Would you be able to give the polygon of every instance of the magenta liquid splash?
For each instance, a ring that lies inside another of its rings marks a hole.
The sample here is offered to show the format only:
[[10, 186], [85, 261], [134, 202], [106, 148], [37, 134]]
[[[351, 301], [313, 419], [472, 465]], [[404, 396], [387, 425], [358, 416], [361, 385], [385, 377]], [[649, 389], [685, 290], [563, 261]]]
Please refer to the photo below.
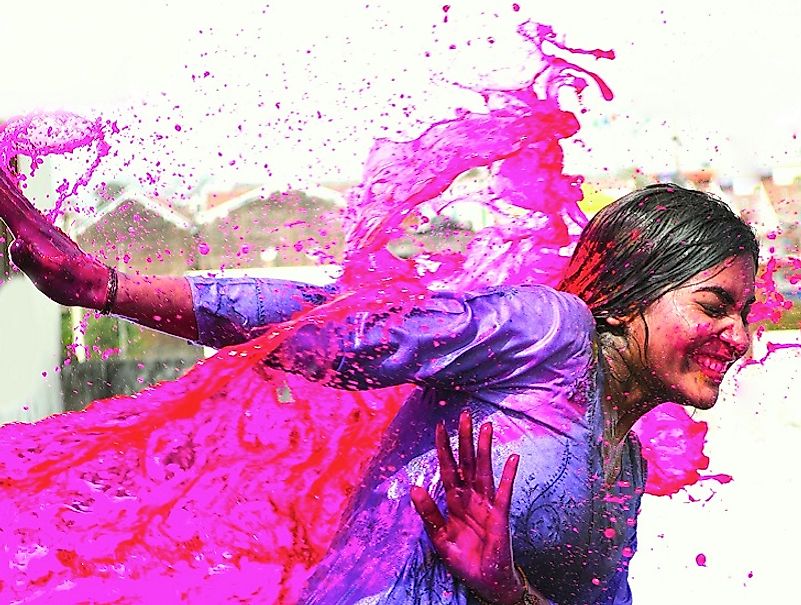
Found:
[[[532, 59], [538, 67], [536, 77], [516, 90], [480, 90], [487, 104], [484, 113], [462, 111], [454, 118], [437, 122], [412, 142], [377, 141], [367, 160], [363, 183], [351, 193], [346, 225], [347, 255], [342, 285], [354, 292], [199, 364], [183, 378], [134, 395], [94, 403], [84, 412], [53, 416], [34, 425], [11, 425], [0, 430], [1, 537], [0, 594], [3, 602], [38, 603], [294, 603], [311, 569], [326, 550], [348, 497], [353, 493], [383, 431], [410, 389], [404, 388], [358, 393], [337, 391], [265, 368], [261, 361], [298, 325], [361, 310], [382, 311], [387, 305], [412, 304], [433, 287], [467, 288], [529, 282], [557, 284], [579, 229], [587, 221], [579, 208], [581, 177], [564, 175], [560, 142], [580, 129], [574, 114], [560, 109], [556, 94], [565, 86], [581, 92], [592, 79], [607, 99], [612, 93], [597, 76], [542, 49], [546, 42], [566, 53], [611, 58], [611, 53], [567, 48], [548, 27], [523, 25], [519, 32], [532, 43]], [[504, 203], [518, 208], [502, 221], [477, 233], [465, 254], [421, 254], [410, 260], [397, 260], [385, 246], [402, 233], [402, 221], [425, 204], [438, 209], [447, 204], [442, 195], [459, 175], [477, 167], [491, 174], [481, 201], [494, 212]], [[646, 419], [640, 425], [650, 463], [658, 469], [649, 485], [652, 493], [670, 493], [696, 480], [706, 461], [701, 450], [706, 429], [677, 414]], [[33, 159], [96, 143], [98, 160], [109, 151], [101, 134], [110, 125], [58, 117], [56, 123], [75, 126], [75, 130], [47, 130], [27, 139], [19, 134], [35, 122], [9, 123], [3, 131], [3, 158], [22, 153]], [[86, 177], [63, 187], [53, 213]], [[664, 420], [671, 438], [661, 437]]]
[[[98, 119], [91, 121], [77, 115], [65, 112], [16, 117], [0, 124], [0, 166], [7, 167], [14, 161], [24, 156], [30, 161], [30, 177], [34, 174], [46, 156], [67, 154], [80, 150], [88, 151], [92, 156], [87, 162], [87, 167], [84, 173], [76, 178], [73, 184], [64, 179], [56, 188], [58, 196], [48, 216], [52, 221], [62, 213], [65, 201], [76, 194], [79, 189], [87, 184], [103, 158], [109, 154], [111, 148], [107, 140], [108, 134], [116, 134], [118, 130], [116, 123]], [[19, 184], [24, 188], [27, 175], [21, 171], [17, 176]]]

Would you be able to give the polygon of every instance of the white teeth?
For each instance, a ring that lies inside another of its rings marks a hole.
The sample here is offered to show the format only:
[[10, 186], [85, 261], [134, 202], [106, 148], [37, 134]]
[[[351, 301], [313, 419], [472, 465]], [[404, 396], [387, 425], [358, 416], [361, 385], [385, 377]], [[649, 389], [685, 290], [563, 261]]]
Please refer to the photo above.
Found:
[[725, 373], [728, 364], [716, 359], [706, 356], [699, 355], [695, 357], [698, 364], [713, 371], [713, 372], [721, 374]]

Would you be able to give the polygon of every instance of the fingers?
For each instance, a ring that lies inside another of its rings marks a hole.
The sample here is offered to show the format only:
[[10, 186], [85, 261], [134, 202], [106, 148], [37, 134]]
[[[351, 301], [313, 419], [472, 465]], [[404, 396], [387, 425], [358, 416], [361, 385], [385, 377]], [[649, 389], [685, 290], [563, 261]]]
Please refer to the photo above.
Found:
[[446, 522], [438, 507], [426, 490], [418, 486], [412, 486], [410, 493], [411, 499], [416, 510], [423, 522], [426, 531], [433, 543], [437, 543], [437, 534], [445, 527]]
[[472, 484], [475, 478], [475, 452], [474, 448], [472, 418], [469, 410], [464, 410], [461, 414], [459, 420], [459, 438], [458, 442], [459, 452], [459, 466], [461, 473], [461, 477], [465, 483]]
[[16, 237], [9, 247], [11, 259], [16, 267], [21, 270], [25, 271], [32, 266], [36, 264], [36, 259], [35, 252], [27, 240], [20, 237]]
[[44, 217], [39, 212], [22, 194], [12, 182], [6, 173], [0, 168], [0, 218], [4, 221], [15, 236], [20, 236], [27, 226], [39, 219], [44, 220]]
[[495, 495], [495, 490], [492, 463], [491, 448], [492, 442], [493, 428], [491, 423], [486, 423], [481, 426], [478, 441], [478, 448], [476, 458], [476, 468], [475, 487], [476, 491], [492, 501]]
[[443, 423], [439, 423], [436, 428], [435, 435], [435, 440], [441, 475], [443, 485], [447, 493], [459, 485], [460, 481], [457, 471], [457, 466], [453, 454], [445, 427]]
[[498, 487], [495, 499], [495, 504], [508, 519], [513, 489], [513, 485], [519, 462], [519, 455], [513, 454], [506, 461]]

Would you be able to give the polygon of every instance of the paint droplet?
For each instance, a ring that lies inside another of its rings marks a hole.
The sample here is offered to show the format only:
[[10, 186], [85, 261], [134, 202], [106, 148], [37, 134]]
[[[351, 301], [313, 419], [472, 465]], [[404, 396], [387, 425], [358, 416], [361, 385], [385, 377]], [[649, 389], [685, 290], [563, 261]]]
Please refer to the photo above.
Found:
[[616, 532], [614, 528], [608, 528], [604, 530], [603, 534], [606, 538], [611, 539], [612, 539], [616, 536]]
[[182, 130], [182, 126], [180, 124], [176, 124], [174, 127], [176, 131], [176, 132], [180, 132]]
[[205, 255], [209, 254], [210, 250], [210, 246], [205, 242], [200, 242], [198, 245], [198, 251], [201, 255]]
[[512, 6], [513, 10], [516, 12], [517, 12], [521, 9], [520, 8], [519, 4], [515, 3]]
[[701, 553], [699, 553], [696, 557], [696, 563], [698, 566], [705, 567], [706, 565], [706, 558], [705, 554]]

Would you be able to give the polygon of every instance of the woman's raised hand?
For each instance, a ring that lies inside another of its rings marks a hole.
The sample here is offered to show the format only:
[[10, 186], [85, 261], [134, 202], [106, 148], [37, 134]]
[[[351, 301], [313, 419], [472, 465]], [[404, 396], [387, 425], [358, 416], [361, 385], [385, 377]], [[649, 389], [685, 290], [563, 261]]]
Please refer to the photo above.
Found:
[[116, 297], [109, 281], [110, 268], [81, 250], [66, 234], [51, 223], [26, 199], [6, 173], [0, 168], [0, 217], [7, 225], [15, 237], [10, 249], [14, 263], [29, 277], [39, 290], [57, 303], [100, 310], [110, 303], [108, 310], [123, 316], [136, 323], [186, 339], [197, 340], [198, 334], [191, 292], [187, 280], [181, 277], [157, 276], [128, 276], [120, 271]]
[[[436, 550], [449, 570], [484, 600], [501, 605], [520, 602], [528, 587], [515, 568], [512, 551], [509, 515], [513, 484], [519, 460], [517, 455], [511, 455], [505, 464], [497, 491], [494, 482], [491, 456], [492, 424], [486, 423], [480, 427], [477, 453], [474, 447], [472, 420], [469, 412], [462, 412], [459, 423], [459, 462], [455, 461], [444, 425], [439, 424], [436, 429], [436, 445], [442, 481], [445, 490], [447, 510], [447, 520], [425, 489], [418, 487], [412, 487], [411, 497], [415, 507]], [[534, 602], [541, 597], [532, 591], [530, 595]]]
[[46, 219], [24, 196], [5, 171], [0, 168], [0, 216], [15, 237], [10, 249], [14, 264], [26, 274], [41, 292], [56, 302], [65, 305], [76, 305], [97, 309], [102, 308], [106, 299], [109, 270], [103, 263], [85, 253], [62, 231]]

